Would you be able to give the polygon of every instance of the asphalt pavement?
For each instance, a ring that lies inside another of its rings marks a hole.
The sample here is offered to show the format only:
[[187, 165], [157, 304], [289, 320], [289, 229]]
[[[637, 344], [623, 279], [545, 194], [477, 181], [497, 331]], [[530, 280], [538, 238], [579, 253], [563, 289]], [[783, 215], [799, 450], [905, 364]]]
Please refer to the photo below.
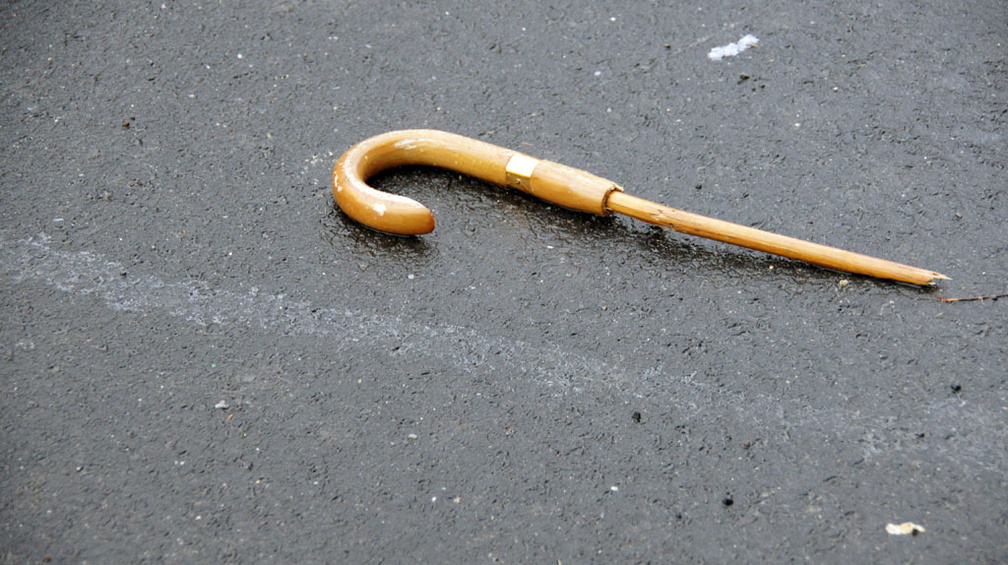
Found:
[[[941, 301], [1008, 293], [1008, 150], [1008, 15], [1002, 2], [703, 2], [670, 7], [650, 2], [361, 2], [303, 1], [53, 2], [21, 0], [0, 8], [0, 563], [255, 562], [635, 563], [640, 562], [991, 563], [1008, 561], [1008, 299]], [[343, 150], [372, 135], [408, 127], [455, 132], [596, 173], [619, 183], [631, 194], [698, 213], [943, 272], [953, 279], [925, 289], [838, 273], [613, 217], [580, 214], [446, 170], [405, 167], [372, 180], [376, 187], [417, 199], [435, 211], [439, 227], [426, 237], [391, 237], [360, 227], [334, 207], [329, 171]], [[759, 43], [719, 59], [708, 54], [752, 34]], [[909, 522], [907, 536], [886, 531]]]

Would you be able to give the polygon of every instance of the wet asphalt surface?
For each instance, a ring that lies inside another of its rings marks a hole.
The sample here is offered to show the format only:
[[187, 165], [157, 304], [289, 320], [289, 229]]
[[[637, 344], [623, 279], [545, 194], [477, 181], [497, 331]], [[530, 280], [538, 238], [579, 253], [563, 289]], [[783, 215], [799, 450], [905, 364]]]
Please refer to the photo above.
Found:
[[[661, 7], [642, 2], [392, 3], [318, 2], [9, 2], [0, 7], [0, 290], [0, 559], [4, 562], [563, 562], [994, 562], [1008, 560], [1007, 300], [944, 303], [937, 299], [1005, 293], [1008, 258], [1005, 121], [1008, 114], [1008, 21], [1003, 3], [830, 3], [807, 9], [780, 1]], [[372, 184], [427, 203], [438, 217], [438, 230], [421, 238], [392, 238], [359, 227], [334, 208], [328, 174], [339, 153], [370, 135], [414, 126], [449, 130], [595, 172], [620, 183], [632, 194], [695, 212], [933, 269], [953, 277], [932, 290], [834, 273], [617, 218], [591, 218], [440, 169], [406, 169], [384, 174]], [[706, 53], [749, 32], [760, 46], [717, 62]], [[927, 530], [915, 536], [890, 536], [884, 526], [910, 521]]]

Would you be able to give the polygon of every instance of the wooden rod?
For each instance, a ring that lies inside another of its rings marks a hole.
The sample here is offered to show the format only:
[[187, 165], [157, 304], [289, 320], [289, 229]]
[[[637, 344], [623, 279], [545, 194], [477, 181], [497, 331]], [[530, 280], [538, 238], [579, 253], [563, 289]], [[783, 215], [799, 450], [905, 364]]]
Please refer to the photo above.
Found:
[[493, 183], [510, 187], [568, 208], [600, 215], [616, 212], [674, 230], [799, 260], [830, 269], [926, 286], [947, 277], [939, 273], [693, 214], [625, 194], [620, 186], [604, 178], [554, 162], [542, 160], [471, 138], [435, 130], [401, 130], [378, 135], [360, 142], [346, 151], [333, 168], [332, 187], [336, 202], [350, 217], [377, 230], [406, 235], [429, 233], [435, 226], [434, 216], [426, 207], [412, 199], [375, 190], [367, 184], [367, 178], [384, 169], [411, 164], [449, 168]]
[[679, 232], [724, 242], [806, 262], [830, 269], [920, 285], [928, 285], [948, 277], [940, 273], [761, 230], [703, 216], [669, 207], [621, 192], [612, 192], [605, 203], [608, 209], [652, 224], [673, 229]]

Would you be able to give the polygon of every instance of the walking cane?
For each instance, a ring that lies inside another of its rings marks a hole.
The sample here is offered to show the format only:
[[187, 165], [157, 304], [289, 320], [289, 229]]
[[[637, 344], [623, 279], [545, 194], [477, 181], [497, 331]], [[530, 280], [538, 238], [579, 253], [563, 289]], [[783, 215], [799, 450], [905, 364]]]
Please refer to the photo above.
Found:
[[332, 185], [336, 202], [345, 213], [355, 220], [377, 230], [396, 234], [411, 235], [428, 233], [434, 229], [434, 217], [428, 209], [412, 199], [375, 190], [366, 183], [366, 179], [383, 170], [404, 165], [424, 165], [450, 169], [496, 184], [516, 189], [567, 208], [604, 216], [616, 212], [680, 232], [716, 240], [806, 262], [828, 269], [927, 286], [947, 277], [939, 273], [727, 222], [679, 210], [626, 194], [619, 185], [590, 173], [553, 162], [543, 160], [477, 140], [437, 130], [403, 130], [382, 134], [362, 141], [345, 152], [333, 168]]

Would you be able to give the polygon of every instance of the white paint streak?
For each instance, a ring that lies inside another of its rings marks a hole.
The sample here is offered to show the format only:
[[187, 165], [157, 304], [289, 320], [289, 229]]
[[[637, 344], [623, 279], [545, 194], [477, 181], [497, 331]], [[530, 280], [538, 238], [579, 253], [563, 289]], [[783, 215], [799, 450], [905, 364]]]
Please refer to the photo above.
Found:
[[708, 58], [712, 60], [720, 60], [725, 57], [735, 56], [753, 46], [759, 44], [759, 39], [750, 34], [744, 36], [737, 42], [713, 48], [708, 54]]
[[[919, 406], [916, 413], [896, 421], [850, 410], [846, 405], [809, 406], [800, 398], [780, 397], [755, 391], [726, 395], [725, 390], [696, 373], [684, 375], [669, 374], [661, 364], [645, 370], [625, 369], [625, 359], [601, 360], [575, 347], [565, 349], [550, 343], [531, 343], [488, 334], [459, 325], [423, 325], [395, 316], [358, 310], [315, 307], [312, 303], [251, 288], [244, 292], [215, 289], [199, 281], [167, 281], [155, 276], [128, 272], [124, 265], [89, 251], [60, 251], [44, 235], [13, 241], [0, 236], [0, 277], [7, 293], [21, 292], [13, 284], [47, 285], [71, 295], [101, 302], [113, 310], [151, 316], [151, 325], [157, 328], [157, 316], [178, 318], [199, 326], [214, 324], [251, 327], [267, 332], [318, 338], [319, 343], [303, 342], [303, 346], [334, 355], [368, 357], [409, 355], [411, 359], [436, 358], [461, 375], [520, 375], [558, 395], [584, 392], [656, 397], [667, 395], [679, 419], [709, 418], [712, 410], [754, 429], [777, 430], [783, 441], [830, 436], [852, 445], [865, 444], [864, 459], [889, 457], [901, 451], [918, 451], [930, 458], [975, 473], [982, 471], [1003, 474], [1008, 471], [1008, 454], [1002, 403], [991, 406], [960, 400], [942, 400]], [[906, 429], [925, 428], [935, 422], [944, 422], [952, 429], [971, 430], [954, 441], [934, 444], [901, 441]]]
[[551, 344], [535, 344], [482, 334], [472, 329], [453, 325], [428, 326], [414, 323], [397, 316], [373, 314], [351, 309], [319, 308], [306, 301], [293, 300], [282, 294], [270, 294], [253, 287], [244, 293], [212, 288], [199, 281], [171, 282], [154, 276], [130, 273], [124, 265], [89, 251], [68, 252], [51, 248], [48, 236], [43, 235], [19, 240], [0, 239], [0, 275], [17, 283], [33, 284], [42, 283], [72, 295], [96, 297], [108, 307], [118, 311], [181, 318], [195, 325], [243, 325], [272, 332], [325, 337], [325, 350], [336, 352], [362, 348], [378, 354], [428, 356], [444, 360], [463, 375], [506, 372], [526, 375], [530, 380], [553, 389], [558, 394], [582, 391], [585, 386], [622, 389], [633, 379], [661, 378], [660, 369], [641, 374], [627, 375], [610, 364]]

